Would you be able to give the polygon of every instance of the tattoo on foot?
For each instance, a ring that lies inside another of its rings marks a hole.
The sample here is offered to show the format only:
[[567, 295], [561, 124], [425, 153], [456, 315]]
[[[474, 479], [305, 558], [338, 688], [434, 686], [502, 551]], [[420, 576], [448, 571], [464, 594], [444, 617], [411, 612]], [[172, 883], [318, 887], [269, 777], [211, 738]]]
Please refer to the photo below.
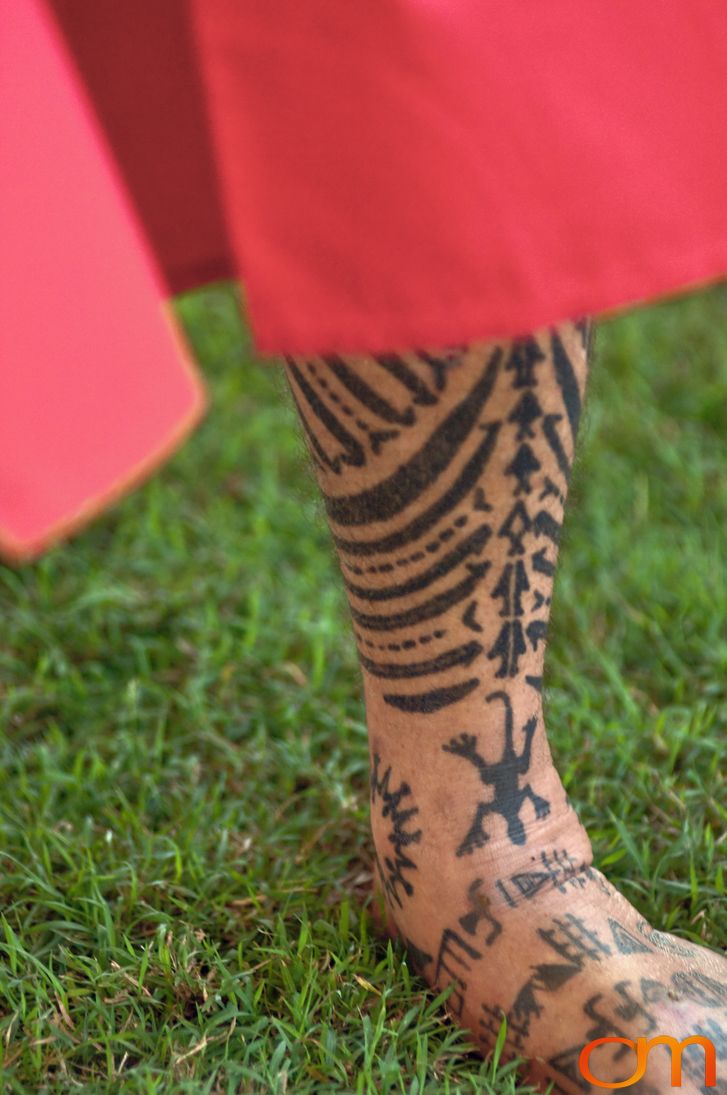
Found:
[[637, 931], [650, 943], [659, 950], [676, 956], [689, 957], [696, 954], [696, 948], [684, 941], [678, 941], [674, 937], [654, 929], [642, 918], [637, 924]]
[[461, 1017], [464, 1006], [467, 983], [463, 974], [471, 972], [473, 962], [483, 959], [482, 953], [460, 935], [456, 930], [445, 928], [440, 941], [433, 982], [441, 989], [452, 983], [456, 985], [448, 1002], [449, 1006], [456, 1016]]
[[490, 925], [490, 930], [483, 943], [488, 947], [493, 944], [502, 931], [502, 925], [494, 916], [490, 907], [491, 901], [485, 894], [480, 892], [484, 883], [484, 879], [478, 878], [471, 883], [468, 889], [468, 900], [471, 910], [459, 919], [459, 924], [469, 935], [473, 936], [477, 933], [479, 924], [483, 920]]
[[[502, 923], [493, 915], [490, 899], [481, 891], [485, 881], [479, 877], [470, 883], [467, 893], [468, 910], [458, 919], [459, 929], [445, 928], [441, 936], [434, 976], [434, 981], [441, 989], [454, 980], [456, 987], [450, 999], [450, 1006], [457, 1016], [462, 1013], [467, 985], [465, 975], [472, 969], [472, 963], [483, 958], [482, 948], [490, 948], [502, 933]], [[483, 921], [486, 926], [486, 933], [480, 928]]]
[[426, 968], [433, 960], [432, 955], [417, 946], [408, 938], [404, 936], [404, 941], [409, 958], [411, 963], [418, 975], [422, 976], [425, 972]]

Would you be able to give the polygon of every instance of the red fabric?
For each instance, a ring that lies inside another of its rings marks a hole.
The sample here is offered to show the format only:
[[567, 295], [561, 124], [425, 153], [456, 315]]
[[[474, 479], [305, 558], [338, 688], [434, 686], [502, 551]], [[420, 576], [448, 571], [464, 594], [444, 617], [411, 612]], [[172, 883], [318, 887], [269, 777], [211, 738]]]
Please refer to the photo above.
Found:
[[165, 460], [202, 415], [205, 395], [197, 372], [188, 361], [159, 277], [122, 187], [43, 8], [32, 0], [14, 0], [13, 5], [0, 6], [0, 258], [0, 552], [13, 561], [35, 557], [59, 538], [80, 527]]
[[170, 291], [175, 294], [214, 279], [235, 277], [237, 273], [221, 205], [217, 167], [211, 145], [205, 97], [198, 68], [197, 52], [186, 0], [51, 0], [51, 5], [117, 162]]
[[254, 340], [262, 352], [387, 349], [524, 333], [560, 319], [613, 309], [724, 275], [727, 270], [727, 31], [723, 0], [468, 0], [304, 0], [53, 0], [171, 287], [176, 288], [228, 269], [230, 253], [243, 282]]
[[[45, 515], [33, 534], [36, 547], [101, 508], [161, 459], [201, 409], [202, 392], [160, 307], [162, 276], [170, 293], [235, 273], [240, 276], [255, 344], [261, 353], [394, 350], [524, 334], [566, 318], [601, 313], [724, 277], [727, 268], [727, 26], [721, 0], [367, 0], [16, 0], [0, 7], [0, 119], [2, 123], [0, 299], [10, 318], [0, 323], [4, 447], [0, 447], [0, 497], [19, 513], [33, 490]], [[32, 49], [27, 32], [44, 18], [56, 26], [56, 46]], [[57, 444], [74, 440], [72, 460], [56, 460]], [[0, 507], [0, 552], [8, 545]]]
[[723, 0], [371, 0], [356, 4], [333, 0], [195, 0], [194, 7], [225, 198], [236, 254], [244, 256], [250, 316], [257, 345], [265, 350], [384, 349], [525, 333], [557, 320], [613, 308], [725, 273], [727, 266], [727, 25]]

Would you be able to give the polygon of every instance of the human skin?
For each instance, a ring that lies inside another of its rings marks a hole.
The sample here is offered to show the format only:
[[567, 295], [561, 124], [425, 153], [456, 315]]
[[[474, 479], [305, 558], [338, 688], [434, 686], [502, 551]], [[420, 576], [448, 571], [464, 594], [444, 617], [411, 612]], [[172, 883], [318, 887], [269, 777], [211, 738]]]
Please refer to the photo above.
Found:
[[[531, 1081], [560, 1093], [590, 1091], [577, 1066], [580, 1049], [593, 1038], [703, 1035], [715, 1044], [722, 1093], [727, 1091], [727, 960], [712, 952], [654, 930], [593, 865], [591, 846], [552, 761], [544, 723], [541, 688], [554, 573], [587, 374], [590, 322], [561, 323], [522, 339], [377, 355], [288, 356], [284, 365], [314, 465], [346, 589], [363, 680], [371, 759], [371, 821], [377, 873], [391, 931], [402, 938], [418, 971], [434, 987], [454, 985], [447, 1007], [485, 1052], [492, 1048], [504, 1015], [508, 1019], [504, 1056], [524, 1057]], [[593, 1053], [593, 1074], [613, 1084], [633, 1074], [634, 1054], [619, 1042]], [[651, 1052], [645, 1077], [630, 1089], [646, 1095], [671, 1090], [668, 1052]], [[685, 1054], [683, 1092], [703, 1091], [701, 1048]]]

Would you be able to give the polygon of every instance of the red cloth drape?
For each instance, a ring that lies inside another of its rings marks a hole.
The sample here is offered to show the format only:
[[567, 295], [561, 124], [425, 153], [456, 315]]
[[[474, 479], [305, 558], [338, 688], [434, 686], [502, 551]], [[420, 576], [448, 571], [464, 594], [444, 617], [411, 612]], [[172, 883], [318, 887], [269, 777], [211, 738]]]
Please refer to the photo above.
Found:
[[[218, 277], [240, 277], [255, 345], [262, 353], [393, 350], [523, 334], [566, 318], [603, 313], [720, 278], [727, 272], [727, 25], [722, 0], [432, 0], [306, 0], [47, 0], [14, 0], [13, 10], [52, 13], [74, 81], [94, 118], [96, 141], [111, 163], [147, 260], [173, 293]], [[129, 327], [141, 324], [142, 307], [117, 300]], [[7, 271], [6, 299], [33, 291]], [[57, 249], [46, 257], [58, 278], [65, 260]], [[108, 317], [107, 287], [98, 285], [99, 316]], [[44, 133], [37, 132], [38, 171], [44, 171]], [[97, 183], [87, 178], [83, 197], [93, 206]], [[157, 367], [147, 354], [145, 369], [151, 386]], [[27, 60], [41, 80], [40, 59]], [[56, 351], [43, 347], [49, 369]]]

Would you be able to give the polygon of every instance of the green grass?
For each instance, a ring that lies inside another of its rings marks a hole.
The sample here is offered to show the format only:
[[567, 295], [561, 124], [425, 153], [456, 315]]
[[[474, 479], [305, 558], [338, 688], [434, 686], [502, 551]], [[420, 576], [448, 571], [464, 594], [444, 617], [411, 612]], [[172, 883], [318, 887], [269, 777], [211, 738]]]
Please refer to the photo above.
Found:
[[[178, 306], [211, 387], [212, 409], [189, 443], [155, 477], [78, 537], [30, 566], [0, 568], [0, 694], [2, 790], [0, 805], [0, 1086], [3, 1092], [306, 1092], [509, 1093], [519, 1090], [512, 1070], [478, 1060], [398, 949], [376, 939], [366, 905], [370, 876], [366, 738], [355, 653], [329, 541], [282, 372], [255, 364], [229, 288], [214, 288], [183, 298]], [[594, 839], [597, 862], [655, 924], [716, 947], [724, 944], [725, 795], [718, 767], [727, 719], [727, 285], [601, 323], [557, 586], [546, 685], [552, 743], [572, 796]]]

